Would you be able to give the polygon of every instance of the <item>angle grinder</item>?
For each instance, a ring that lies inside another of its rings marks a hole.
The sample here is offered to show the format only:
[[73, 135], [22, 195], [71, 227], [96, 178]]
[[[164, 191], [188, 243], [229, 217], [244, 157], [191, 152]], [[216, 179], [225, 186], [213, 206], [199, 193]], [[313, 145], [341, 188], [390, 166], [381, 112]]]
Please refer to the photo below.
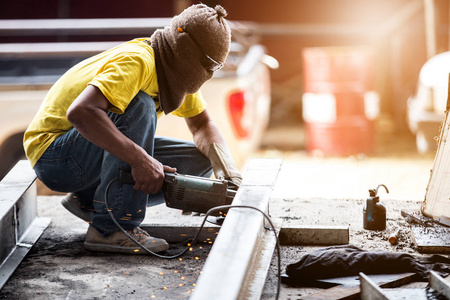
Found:
[[[165, 202], [167, 207], [188, 211], [201, 213], [205, 213], [210, 209], [217, 206], [226, 205], [230, 205], [234, 198], [238, 188], [233, 182], [226, 180], [222, 178], [216, 179], [187, 175], [180, 174], [176, 173], [165, 173], [165, 176], [162, 188]], [[126, 184], [130, 184], [134, 185], [135, 182], [130, 172], [121, 169], [118, 180], [120, 185]], [[221, 214], [217, 212], [216, 216]]]

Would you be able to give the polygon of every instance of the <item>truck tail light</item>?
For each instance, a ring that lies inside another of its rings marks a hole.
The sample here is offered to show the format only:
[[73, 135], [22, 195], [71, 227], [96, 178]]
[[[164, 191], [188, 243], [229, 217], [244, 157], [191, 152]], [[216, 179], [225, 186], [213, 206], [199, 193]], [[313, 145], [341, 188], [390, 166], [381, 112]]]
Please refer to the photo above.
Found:
[[246, 102], [245, 95], [245, 91], [239, 91], [232, 93], [229, 97], [229, 108], [230, 116], [236, 136], [240, 138], [246, 138], [248, 135], [248, 131], [244, 125], [244, 113]]

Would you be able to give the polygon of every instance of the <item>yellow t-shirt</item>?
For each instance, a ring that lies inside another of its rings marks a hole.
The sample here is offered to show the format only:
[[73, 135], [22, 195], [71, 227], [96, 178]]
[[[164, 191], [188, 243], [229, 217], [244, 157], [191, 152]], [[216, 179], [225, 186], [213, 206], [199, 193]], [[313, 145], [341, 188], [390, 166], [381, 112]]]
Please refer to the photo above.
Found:
[[[69, 107], [87, 85], [93, 85], [99, 88], [103, 94], [113, 106], [110, 111], [121, 115], [138, 92], [142, 91], [153, 97], [157, 97], [159, 91], [158, 86], [153, 49], [145, 42], [145, 38], [141, 38], [130, 41], [80, 62], [69, 70], [54, 84], [45, 97], [41, 106], [24, 135], [24, 146], [26, 155], [33, 167], [52, 142], [59, 136], [70, 130], [74, 126], [66, 119], [66, 114]], [[187, 95], [180, 108], [171, 113], [180, 117], [193, 117], [206, 110], [206, 104], [200, 92], [191, 95]], [[158, 112], [158, 118], [162, 116], [163, 112]], [[156, 102], [158, 109], [160, 103]]]

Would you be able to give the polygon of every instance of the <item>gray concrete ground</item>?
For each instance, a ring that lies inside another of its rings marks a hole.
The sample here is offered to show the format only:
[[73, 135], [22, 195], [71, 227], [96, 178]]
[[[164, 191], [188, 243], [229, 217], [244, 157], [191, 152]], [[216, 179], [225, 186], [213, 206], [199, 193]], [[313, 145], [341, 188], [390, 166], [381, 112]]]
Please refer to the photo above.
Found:
[[[288, 130], [269, 132], [267, 138], [271, 139], [270, 133], [278, 136], [278, 143], [271, 141], [273, 146], [257, 153], [256, 157], [283, 157], [284, 162], [272, 195], [270, 212], [273, 217], [281, 218], [288, 223], [307, 225], [348, 225], [350, 229], [350, 242], [365, 249], [377, 248], [416, 254], [411, 238], [405, 233], [397, 246], [392, 246], [387, 241], [388, 233], [400, 227], [407, 231], [408, 225], [400, 214], [401, 208], [418, 209], [423, 199], [433, 161], [433, 155], [421, 156], [416, 153], [413, 137], [407, 136], [384, 135], [376, 156], [359, 156], [340, 158], [313, 157], [298, 149], [302, 147], [301, 137], [291, 136]], [[0, 298], [11, 299], [188, 299], [210, 250], [210, 241], [196, 246], [180, 259], [168, 260], [147, 256], [133, 256], [91, 253], [83, 249], [84, 235], [88, 225], [65, 211], [59, 203], [61, 196], [41, 197], [38, 204], [39, 215], [52, 217], [52, 223], [0, 293]], [[382, 232], [365, 231], [362, 227], [362, 207], [370, 189], [375, 188], [382, 183], [389, 187], [390, 193], [380, 190], [379, 194], [387, 209], [387, 230]], [[318, 248], [297, 246], [282, 248], [282, 272], [288, 264], [298, 261], [305, 254]], [[280, 299], [300, 299], [304, 295], [314, 293], [318, 289], [296, 289], [283, 285]], [[273, 261], [262, 299], [273, 299], [276, 285], [276, 267]], [[173, 211], [169, 214], [183, 222], [191, 221], [201, 223], [201, 217], [183, 216]], [[164, 212], [156, 209], [152, 211], [154, 218], [163, 216]], [[176, 244], [172, 251], [180, 249]]]

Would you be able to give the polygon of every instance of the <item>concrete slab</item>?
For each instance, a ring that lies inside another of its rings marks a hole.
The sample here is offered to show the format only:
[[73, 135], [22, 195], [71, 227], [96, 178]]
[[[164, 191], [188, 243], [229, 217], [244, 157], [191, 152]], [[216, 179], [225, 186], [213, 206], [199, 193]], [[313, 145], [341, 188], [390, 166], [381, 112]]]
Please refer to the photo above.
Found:
[[306, 245], [339, 245], [348, 244], [349, 242], [350, 235], [348, 226], [337, 226], [303, 225], [296, 225], [291, 224], [282, 226], [279, 237], [281, 245], [295, 245], [299, 246]]

